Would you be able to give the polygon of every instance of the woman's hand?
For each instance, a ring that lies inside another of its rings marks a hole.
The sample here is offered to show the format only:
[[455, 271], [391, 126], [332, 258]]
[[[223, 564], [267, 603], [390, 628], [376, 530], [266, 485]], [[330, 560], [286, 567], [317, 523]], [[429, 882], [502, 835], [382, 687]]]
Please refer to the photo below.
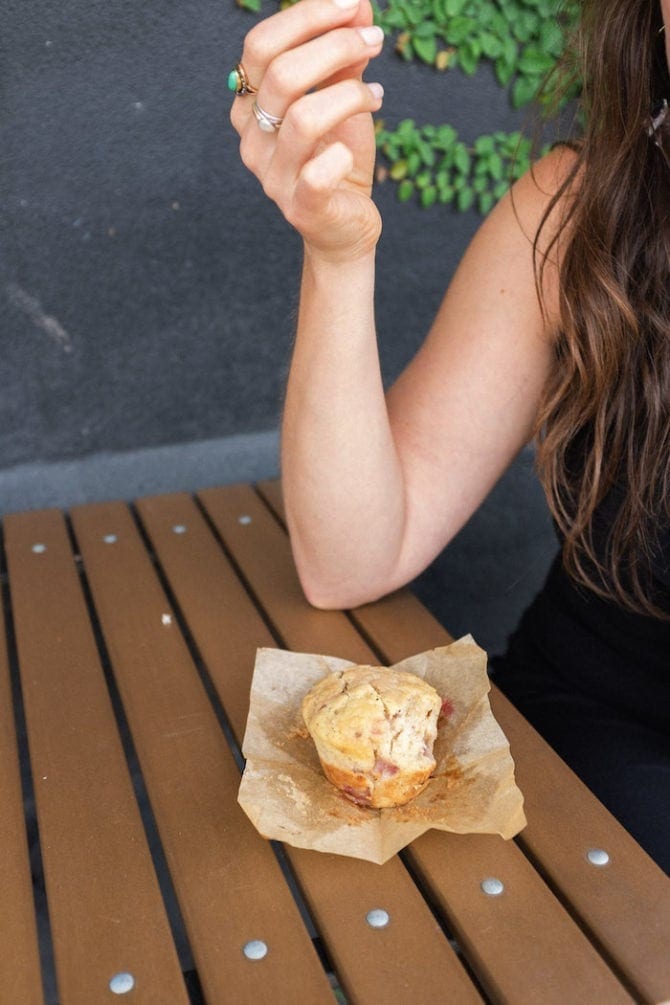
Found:
[[[384, 33], [372, 26], [372, 12], [369, 0], [304, 0], [257, 24], [246, 37], [241, 62], [248, 80], [258, 91], [235, 98], [230, 118], [241, 138], [241, 160], [258, 177], [265, 191], [305, 240], [309, 254], [332, 261], [352, 260], [371, 252], [382, 230], [379, 214], [370, 197], [375, 156], [374, 128], [371, 114], [381, 106], [382, 87], [362, 83], [362, 74], [369, 60], [381, 51]], [[261, 110], [282, 119], [280, 128], [270, 132], [262, 131], [254, 111], [254, 99]]]

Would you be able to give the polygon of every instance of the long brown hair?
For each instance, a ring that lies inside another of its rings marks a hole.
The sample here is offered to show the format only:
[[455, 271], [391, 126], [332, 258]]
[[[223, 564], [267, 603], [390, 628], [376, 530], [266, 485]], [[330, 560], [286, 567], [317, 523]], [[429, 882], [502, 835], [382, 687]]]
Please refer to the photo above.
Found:
[[[545, 388], [537, 428], [537, 466], [553, 516], [564, 539], [563, 556], [566, 569], [579, 582], [634, 611], [670, 618], [652, 587], [651, 563], [657, 551], [659, 525], [670, 526], [670, 166], [661, 149], [664, 130], [670, 137], [670, 120], [654, 134], [649, 132], [653, 104], [670, 93], [659, 0], [584, 0], [574, 54], [581, 83], [584, 124], [574, 165], [545, 215], [544, 222], [557, 204], [563, 206], [562, 227], [550, 245], [565, 241], [560, 264], [560, 331], [555, 340], [555, 363]], [[602, 540], [598, 512], [609, 506], [613, 525]], [[536, 239], [539, 285], [543, 269]]]

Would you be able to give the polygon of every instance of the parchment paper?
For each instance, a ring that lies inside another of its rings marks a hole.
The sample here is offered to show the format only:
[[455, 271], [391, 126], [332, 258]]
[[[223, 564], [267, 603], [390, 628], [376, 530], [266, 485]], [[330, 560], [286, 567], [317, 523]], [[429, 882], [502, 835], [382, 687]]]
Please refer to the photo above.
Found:
[[468, 635], [446, 647], [437, 648], [406, 659], [394, 667], [417, 674], [431, 684], [448, 703], [440, 719], [434, 753], [438, 765], [426, 788], [405, 806], [380, 810], [357, 806], [344, 797], [323, 775], [314, 745], [301, 718], [301, 700], [309, 689], [326, 674], [355, 665], [340, 658], [263, 648], [257, 651], [243, 751], [246, 763], [238, 797], [240, 804], [262, 836], [300, 847], [356, 857], [381, 864], [430, 828], [466, 833], [497, 833], [508, 840], [524, 827], [523, 797], [514, 780], [514, 765], [506, 737], [493, 716], [488, 699], [487, 655]]

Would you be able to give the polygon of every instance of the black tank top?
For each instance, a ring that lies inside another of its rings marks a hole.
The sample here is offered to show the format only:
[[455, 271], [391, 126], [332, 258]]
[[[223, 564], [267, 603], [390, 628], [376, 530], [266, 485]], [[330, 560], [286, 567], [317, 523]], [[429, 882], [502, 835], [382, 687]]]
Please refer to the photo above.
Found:
[[670, 731], [670, 622], [623, 610], [618, 604], [605, 600], [577, 585], [564, 569], [560, 554], [552, 565], [542, 589], [523, 616], [517, 629], [510, 639], [503, 670], [514, 678], [523, 677], [527, 685], [544, 692], [548, 681], [571, 691], [577, 690], [657, 729]]
[[[500, 666], [503, 690], [505, 676], [513, 678], [527, 689], [542, 691], [551, 686], [585, 694], [655, 728], [670, 731], [670, 621], [626, 611], [616, 602], [603, 599], [590, 590], [579, 585], [565, 572], [560, 551], [550, 570], [543, 588], [523, 617], [517, 630], [511, 637], [507, 654]], [[652, 568], [654, 601], [670, 614], [670, 526], [660, 533]], [[615, 491], [598, 513], [601, 530], [606, 527], [619, 500]]]

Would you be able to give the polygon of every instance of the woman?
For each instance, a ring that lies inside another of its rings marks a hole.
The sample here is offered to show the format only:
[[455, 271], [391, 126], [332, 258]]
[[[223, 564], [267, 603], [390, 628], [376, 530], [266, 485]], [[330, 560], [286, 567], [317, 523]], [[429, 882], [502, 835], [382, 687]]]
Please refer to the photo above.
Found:
[[670, 867], [670, 169], [663, 153], [668, 72], [669, 0], [584, 0], [580, 52], [587, 128], [578, 146], [557, 148], [522, 178], [486, 219], [462, 260], [423, 347], [385, 397], [381, 381], [373, 313], [374, 259], [382, 222], [370, 197], [375, 148], [371, 114], [382, 106], [382, 86], [362, 83], [362, 72], [382, 48], [382, 34], [373, 26], [369, 0], [304, 0], [252, 28], [232, 80], [237, 93], [230, 116], [241, 137], [241, 157], [304, 240], [304, 264], [297, 335], [285, 402], [282, 462], [286, 506], [295, 558], [306, 596], [318, 607], [351, 607], [374, 599], [415, 578], [461, 528], [524, 444], [536, 437], [538, 466], [561, 541], [561, 554], [501, 660], [495, 661], [495, 680], [667, 871]]

